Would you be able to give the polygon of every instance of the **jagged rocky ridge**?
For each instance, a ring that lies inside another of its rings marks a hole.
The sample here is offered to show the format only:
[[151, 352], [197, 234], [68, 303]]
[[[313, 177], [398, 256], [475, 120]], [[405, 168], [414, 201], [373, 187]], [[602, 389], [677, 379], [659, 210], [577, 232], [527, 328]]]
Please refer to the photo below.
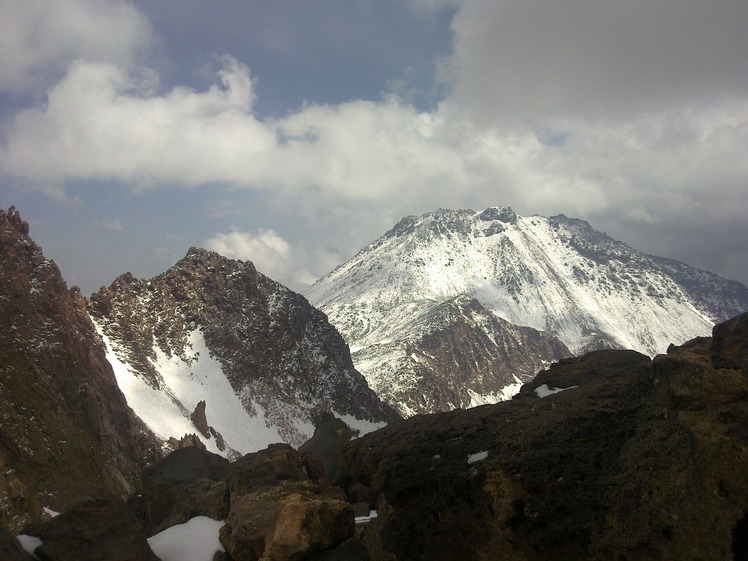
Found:
[[275, 442], [302, 443], [313, 434], [312, 416], [319, 409], [332, 411], [364, 433], [397, 417], [395, 411], [381, 402], [354, 368], [347, 345], [321, 312], [311, 307], [306, 299], [258, 272], [252, 263], [232, 260], [206, 250], [191, 248], [185, 257], [166, 272], [149, 280], [137, 280], [128, 273], [90, 297], [90, 311], [106, 341], [120, 384], [135, 412], [162, 438], [181, 436], [191, 426], [198, 429], [197, 436], [213, 451], [230, 457], [256, 450]]
[[0, 526], [15, 529], [65, 509], [84, 495], [125, 496], [139, 485], [142, 470], [174, 448], [201, 444], [230, 458], [283, 440], [298, 445], [313, 434], [313, 417], [321, 411], [333, 411], [364, 433], [397, 417], [396, 412], [378, 399], [352, 365], [347, 346], [322, 313], [310, 307], [307, 301], [257, 272], [251, 263], [234, 261], [195, 248], [171, 270], [147, 282], [124, 275], [87, 301], [75, 286], [69, 291], [57, 267], [30, 238], [28, 225], [14, 208], [0, 212], [0, 313], [4, 327], [0, 332]]
[[77, 288], [68, 289], [55, 263], [45, 258], [40, 248], [28, 236], [29, 226], [11, 206], [7, 212], [0, 210], [0, 314], [3, 324], [0, 334], [0, 526], [16, 530], [26, 523], [45, 517], [45, 509], [64, 510], [81, 494], [103, 493], [109, 495], [126, 496], [139, 486], [141, 467], [161, 457], [157, 440], [128, 407], [86, 309], [86, 303]]
[[408, 415], [497, 401], [531, 378], [539, 369], [563, 357], [601, 348], [630, 348], [651, 356], [664, 352], [668, 344], [707, 334], [714, 324], [748, 309], [748, 289], [743, 285], [674, 261], [642, 254], [596, 230], [582, 220], [564, 217], [518, 216], [510, 208], [494, 207], [478, 212], [470, 210], [441, 210], [418, 217], [412, 215], [305, 291], [311, 303], [324, 311], [350, 344], [354, 363], [378, 394]]

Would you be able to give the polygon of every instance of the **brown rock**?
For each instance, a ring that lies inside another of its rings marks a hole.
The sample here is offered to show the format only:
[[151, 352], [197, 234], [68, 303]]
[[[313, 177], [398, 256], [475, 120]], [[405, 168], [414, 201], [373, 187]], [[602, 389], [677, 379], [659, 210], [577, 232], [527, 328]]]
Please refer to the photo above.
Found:
[[345, 501], [322, 494], [318, 486], [308, 481], [282, 484], [265, 488], [242, 496], [232, 497], [231, 508], [226, 524], [221, 530], [221, 542], [234, 561], [256, 561], [260, 559], [271, 561], [288, 561], [305, 559], [314, 553], [342, 542], [354, 534], [353, 514], [350, 505]]
[[298, 493], [293, 493], [282, 498], [276, 506], [275, 523], [270, 534], [265, 554], [269, 560], [280, 561], [306, 559], [309, 555], [340, 543], [353, 535], [354, 531], [353, 513], [351, 507], [347, 502], [323, 496]]
[[205, 409], [206, 409], [206, 401], [199, 401], [190, 417], [191, 420], [195, 426], [205, 438], [211, 438], [211, 433], [207, 421]]
[[245, 455], [231, 463], [230, 489], [233, 495], [244, 495], [268, 487], [278, 485], [283, 482], [307, 481], [309, 478], [306, 472], [301, 454], [289, 445], [285, 444], [273, 444], [263, 450]]
[[77, 288], [68, 289], [57, 267], [28, 236], [28, 226], [13, 209], [0, 214], [0, 316], [6, 329], [0, 330], [0, 453], [6, 466], [25, 487], [22, 500], [0, 501], [1, 518], [13, 519], [31, 514], [33, 520], [39, 519], [29, 510], [31, 497], [44, 497], [44, 505], [60, 512], [75, 502], [77, 496], [102, 493], [125, 498], [138, 484], [143, 466], [161, 456], [154, 436], [132, 413], [119, 389], [101, 341], [88, 315], [85, 302]]

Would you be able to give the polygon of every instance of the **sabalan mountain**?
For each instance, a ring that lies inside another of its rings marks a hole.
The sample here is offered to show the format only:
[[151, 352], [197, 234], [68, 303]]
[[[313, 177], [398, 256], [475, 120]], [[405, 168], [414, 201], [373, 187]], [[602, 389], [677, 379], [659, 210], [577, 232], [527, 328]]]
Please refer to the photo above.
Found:
[[521, 217], [507, 207], [492, 207], [479, 212], [468, 210], [443, 210], [402, 219], [391, 230], [305, 291], [311, 303], [324, 311], [351, 347], [354, 363], [374, 390], [406, 416], [494, 402], [509, 396], [544, 367], [561, 358], [603, 348], [629, 348], [650, 356], [665, 352], [669, 344], [708, 334], [714, 324], [748, 309], [748, 289], [741, 284], [672, 260], [645, 255], [592, 228], [587, 222], [562, 215]]

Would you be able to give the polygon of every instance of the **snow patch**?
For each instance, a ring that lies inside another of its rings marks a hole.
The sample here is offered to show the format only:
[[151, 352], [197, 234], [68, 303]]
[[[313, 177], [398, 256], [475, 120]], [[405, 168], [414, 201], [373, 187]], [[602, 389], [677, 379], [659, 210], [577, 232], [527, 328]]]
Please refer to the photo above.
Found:
[[38, 537], [21, 534], [16, 537], [23, 550], [32, 555], [35, 559], [39, 559], [33, 554], [36, 548], [42, 545], [43, 541]]
[[183, 524], [173, 526], [151, 537], [147, 540], [154, 553], [163, 561], [211, 561], [215, 553], [225, 551], [219, 540], [219, 532], [224, 523], [204, 516], [194, 518]]
[[539, 386], [534, 390], [537, 396], [541, 398], [547, 397], [554, 394], [570, 389], [578, 387], [577, 385], [564, 388], [551, 388], [546, 384], [542, 384], [544, 385]]
[[375, 510], [370, 510], [369, 515], [359, 516], [355, 517], [355, 524], [367, 524], [373, 519], [378, 517], [378, 512]]
[[484, 450], [479, 452], [468, 455], [467, 459], [467, 463], [472, 464], [484, 460], [488, 457], [488, 451]]
[[222, 435], [226, 444], [241, 454], [245, 454], [265, 448], [271, 443], [284, 441], [276, 429], [267, 426], [264, 409], [257, 403], [252, 404], [257, 415], [250, 415], [228, 381], [219, 362], [211, 357], [200, 330], [189, 333], [187, 350], [191, 348], [186, 361], [176, 355], [168, 356], [157, 346], [154, 350], [157, 358], [151, 362], [163, 379], [163, 388], [159, 390], [152, 388], [136, 371], [131, 365], [120, 358], [114, 350], [111, 342], [98, 325], [94, 323], [105, 344], [107, 357], [112, 367], [120, 389], [125, 396], [128, 404], [133, 410], [160, 439], [167, 440], [172, 437], [178, 439], [189, 433], [196, 434], [211, 452], [226, 456], [228, 451], [219, 451], [215, 439], [202, 436], [188, 417], [200, 400], [205, 401], [208, 424]]

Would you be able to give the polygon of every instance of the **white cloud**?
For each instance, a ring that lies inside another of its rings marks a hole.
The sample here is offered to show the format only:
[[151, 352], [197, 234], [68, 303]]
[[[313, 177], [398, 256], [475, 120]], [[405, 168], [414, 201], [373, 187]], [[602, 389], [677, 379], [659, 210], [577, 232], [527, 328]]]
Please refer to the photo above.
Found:
[[95, 225], [103, 230], [114, 231], [122, 231], [123, 227], [119, 219], [109, 220], [111, 219], [103, 219], [95, 221]]
[[[376, 101], [357, 100], [335, 105], [307, 104], [280, 119], [259, 119], [254, 111], [256, 97], [250, 70], [233, 57], [223, 56], [215, 84], [201, 91], [178, 86], [162, 92], [154, 72], [131, 65], [139, 37], [148, 38], [148, 23], [126, 3], [79, 0], [5, 3], [12, 17], [0, 22], [0, 32], [14, 19], [26, 32], [0, 33], [0, 44], [10, 52], [25, 52], [17, 61], [1, 61], [0, 75], [24, 82], [41, 69], [68, 65], [66, 74], [49, 90], [46, 104], [22, 111], [5, 128], [0, 163], [3, 174], [63, 198], [68, 183], [101, 181], [147, 188], [170, 186], [196, 188], [217, 183], [264, 191], [276, 205], [314, 222], [321, 213], [333, 217], [328, 238], [359, 247], [408, 212], [425, 212], [439, 206], [452, 208], [510, 204], [521, 213], [566, 214], [588, 218], [595, 226], [625, 225], [633, 232], [654, 232], [658, 226], [689, 222], [694, 233], [708, 220], [745, 224], [748, 136], [748, 75], [742, 69], [748, 54], [744, 34], [748, 15], [740, 0], [716, 0], [716, 5], [693, 0], [653, 0], [622, 3], [611, 0], [573, 0], [561, 3], [520, 0], [410, 0], [420, 10], [455, 8], [453, 53], [441, 61], [450, 94], [431, 112], [420, 111], [393, 94]], [[320, 256], [293, 248], [272, 230], [247, 233], [238, 230], [211, 238], [212, 248], [233, 257], [248, 258], [271, 277], [300, 283], [319, 271]], [[56, 15], [63, 18], [74, 12], [82, 16], [50, 32], [50, 41], [36, 47], [30, 38], [35, 17], [45, 30]]]
[[136, 53], [149, 45], [151, 41], [151, 30], [148, 21], [129, 3], [116, 0], [0, 0], [0, 54], [0, 91], [20, 92], [44, 83], [52, 76], [60, 76], [71, 62], [77, 59], [104, 60], [127, 66], [133, 63]]
[[297, 288], [308, 285], [316, 279], [303, 267], [303, 259], [299, 259], [299, 252], [295, 249], [273, 229], [261, 229], [254, 233], [246, 232], [235, 228], [230, 233], [219, 233], [204, 242], [205, 248], [219, 253], [229, 258], [248, 261], [252, 261], [258, 271], [291, 288]]

